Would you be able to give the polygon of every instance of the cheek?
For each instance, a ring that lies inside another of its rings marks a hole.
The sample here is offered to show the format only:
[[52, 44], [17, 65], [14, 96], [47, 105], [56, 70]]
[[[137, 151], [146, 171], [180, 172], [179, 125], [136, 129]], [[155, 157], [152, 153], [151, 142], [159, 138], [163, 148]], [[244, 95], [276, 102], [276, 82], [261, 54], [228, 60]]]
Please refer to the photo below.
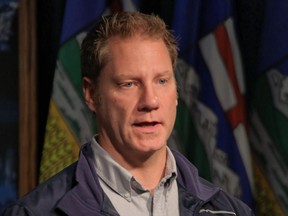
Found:
[[167, 100], [170, 100], [172, 105], [175, 106], [179, 105], [178, 104], [178, 95], [176, 90], [172, 89], [168, 92], [166, 92], [167, 98]]
[[129, 101], [129, 97], [124, 97], [126, 98], [120, 97], [116, 95], [116, 96], [110, 98], [109, 103], [108, 101], [106, 108], [104, 109], [108, 109], [107, 112], [111, 112], [109, 113], [114, 116], [111, 117], [118, 119], [124, 119], [126, 115], [130, 112], [132, 103], [130, 102]]
[[122, 94], [118, 92], [114, 91], [111, 98], [114, 107], [115, 107], [120, 110], [119, 111], [123, 112], [131, 110], [135, 107], [135, 103], [137, 103], [137, 99], [133, 93], [127, 94]]

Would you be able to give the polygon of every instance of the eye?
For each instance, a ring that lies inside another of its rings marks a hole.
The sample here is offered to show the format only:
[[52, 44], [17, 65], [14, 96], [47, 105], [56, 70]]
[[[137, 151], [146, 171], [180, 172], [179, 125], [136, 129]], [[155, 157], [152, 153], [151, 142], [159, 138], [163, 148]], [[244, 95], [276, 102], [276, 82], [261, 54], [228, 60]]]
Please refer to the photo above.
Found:
[[160, 79], [159, 79], [158, 83], [159, 81], [159, 84], [163, 85], [167, 83], [167, 79], [162, 78]]
[[125, 83], [120, 83], [119, 85], [120, 87], [131, 88], [132, 87], [134, 83], [132, 82], [123, 82]]

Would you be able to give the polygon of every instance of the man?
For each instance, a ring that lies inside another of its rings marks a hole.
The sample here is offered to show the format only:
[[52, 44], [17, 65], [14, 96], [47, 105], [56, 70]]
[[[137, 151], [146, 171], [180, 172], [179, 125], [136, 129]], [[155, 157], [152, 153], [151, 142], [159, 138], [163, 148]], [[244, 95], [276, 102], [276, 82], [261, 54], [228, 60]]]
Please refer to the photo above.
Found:
[[178, 152], [169, 149], [166, 144], [173, 128], [176, 116], [177, 98], [177, 90], [174, 72], [177, 56], [177, 51], [175, 39], [167, 29], [163, 21], [154, 15], [146, 15], [136, 12], [124, 12], [108, 17], [104, 17], [83, 41], [81, 53], [84, 97], [88, 106], [96, 114], [98, 133], [90, 143], [84, 145], [81, 149], [79, 161], [64, 170], [44, 183], [6, 210], [5, 215], [110, 215], [163, 215], [168, 216], [187, 215], [253, 215], [252, 211], [244, 204], [198, 176], [196, 168]]

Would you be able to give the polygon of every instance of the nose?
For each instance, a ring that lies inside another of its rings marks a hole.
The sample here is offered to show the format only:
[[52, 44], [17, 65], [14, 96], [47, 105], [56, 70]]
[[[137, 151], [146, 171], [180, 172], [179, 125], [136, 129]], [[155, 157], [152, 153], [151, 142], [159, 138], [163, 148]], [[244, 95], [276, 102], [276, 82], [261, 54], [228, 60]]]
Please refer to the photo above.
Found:
[[157, 95], [156, 90], [152, 87], [154, 86], [146, 86], [141, 89], [140, 98], [139, 96], [138, 110], [144, 112], [149, 112], [153, 110], [157, 110], [159, 107], [159, 99]]

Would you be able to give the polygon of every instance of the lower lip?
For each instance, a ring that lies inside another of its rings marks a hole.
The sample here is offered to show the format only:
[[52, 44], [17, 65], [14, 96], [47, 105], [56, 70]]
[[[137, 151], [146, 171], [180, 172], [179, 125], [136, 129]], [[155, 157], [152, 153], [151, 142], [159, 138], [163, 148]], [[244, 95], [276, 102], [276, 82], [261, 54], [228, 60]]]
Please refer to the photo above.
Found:
[[133, 124], [134, 128], [143, 133], [148, 133], [146, 134], [150, 133], [154, 133], [158, 131], [161, 125], [162, 124], [154, 124], [156, 125], [151, 126], [153, 125], [149, 126], [140, 126], [134, 125]]

